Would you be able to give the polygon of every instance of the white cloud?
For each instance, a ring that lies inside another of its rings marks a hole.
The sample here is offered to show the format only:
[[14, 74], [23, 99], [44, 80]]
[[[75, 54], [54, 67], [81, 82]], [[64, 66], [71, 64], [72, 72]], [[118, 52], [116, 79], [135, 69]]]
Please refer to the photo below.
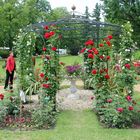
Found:
[[100, 3], [100, 0], [48, 0], [50, 3], [52, 8], [61, 7], [67, 7], [68, 11], [72, 11], [71, 8], [73, 4], [76, 6], [76, 11], [81, 12], [79, 13], [84, 13], [85, 11], [85, 7], [88, 6], [89, 10], [89, 12], [92, 12], [95, 7], [95, 5], [97, 2]]

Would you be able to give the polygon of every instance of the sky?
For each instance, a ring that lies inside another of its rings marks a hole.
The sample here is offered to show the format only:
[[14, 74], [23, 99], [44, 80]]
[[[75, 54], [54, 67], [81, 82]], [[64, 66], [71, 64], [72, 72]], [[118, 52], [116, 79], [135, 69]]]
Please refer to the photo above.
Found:
[[68, 11], [73, 11], [71, 9], [72, 5], [75, 5], [76, 7], [76, 11], [82, 13], [86, 12], [85, 11], [85, 7], [88, 6], [90, 14], [92, 12], [95, 7], [95, 5], [98, 1], [99, 4], [100, 0], [48, 0], [50, 3], [52, 8], [61, 7], [67, 7]]

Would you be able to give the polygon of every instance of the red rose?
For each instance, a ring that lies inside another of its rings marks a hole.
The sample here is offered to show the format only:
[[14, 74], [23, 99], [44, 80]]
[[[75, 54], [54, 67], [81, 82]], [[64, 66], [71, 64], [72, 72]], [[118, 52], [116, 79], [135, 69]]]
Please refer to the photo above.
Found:
[[48, 32], [44, 34], [44, 38], [47, 39], [51, 38], [50, 37], [50, 33]]
[[104, 56], [102, 55], [101, 54], [100, 59], [104, 59]]
[[0, 100], [3, 100], [4, 99], [4, 95], [2, 94], [0, 94]]
[[105, 45], [103, 44], [99, 44], [100, 47], [103, 47]]
[[97, 51], [97, 49], [96, 48], [92, 48], [93, 51]]
[[127, 101], [131, 101], [132, 99], [132, 97], [128, 95], [129, 96], [126, 96]]
[[105, 70], [100, 70], [100, 74], [102, 74], [104, 71]]
[[44, 76], [44, 73], [40, 73], [40, 77], [43, 78], [44, 78], [45, 74]]
[[44, 47], [43, 46], [42, 50], [45, 51], [48, 49]]
[[112, 102], [112, 99], [107, 99], [107, 102], [110, 103]]
[[23, 117], [22, 117], [18, 120], [20, 120], [20, 123], [24, 123], [25, 122], [25, 118]]
[[94, 54], [97, 55], [99, 53], [97, 49], [95, 52], [94, 50]]
[[87, 48], [83, 48], [80, 52], [80, 53], [84, 53], [86, 49]]
[[104, 79], [110, 79], [110, 77], [107, 73], [104, 77], [106, 78]]
[[51, 50], [56, 51], [58, 49], [56, 47], [52, 47]]
[[93, 46], [94, 44], [93, 40], [87, 40], [89, 41], [85, 42], [85, 46]]
[[108, 38], [109, 39], [111, 40], [113, 38], [112, 35], [109, 35]]
[[125, 68], [130, 69], [130, 64], [125, 64]]
[[46, 25], [45, 27], [44, 25], [44, 29], [47, 30], [50, 28]]
[[49, 84], [43, 84], [42, 86], [45, 88], [50, 88], [51, 85]]
[[117, 111], [121, 113], [122, 111], [123, 113], [123, 108], [119, 107], [121, 108], [117, 108]]
[[56, 33], [54, 31], [50, 31], [49, 35], [50, 33], [50, 37], [54, 35]]
[[109, 60], [110, 58], [110, 56], [106, 56], [106, 59]]
[[93, 69], [92, 71], [92, 75], [93, 73], [94, 75], [97, 74], [97, 70], [95, 69]]
[[89, 55], [88, 53], [88, 58], [93, 59], [94, 57], [94, 56], [91, 52]]
[[133, 106], [129, 106], [128, 109], [131, 111], [134, 109]]
[[49, 78], [48, 77], [44, 78], [46, 79], [47, 82]]
[[94, 51], [92, 50], [88, 50], [89, 53], [92, 53]]
[[104, 69], [104, 72], [108, 73], [108, 69]]
[[105, 43], [109, 46], [111, 46], [111, 42], [109, 41], [108, 41]]

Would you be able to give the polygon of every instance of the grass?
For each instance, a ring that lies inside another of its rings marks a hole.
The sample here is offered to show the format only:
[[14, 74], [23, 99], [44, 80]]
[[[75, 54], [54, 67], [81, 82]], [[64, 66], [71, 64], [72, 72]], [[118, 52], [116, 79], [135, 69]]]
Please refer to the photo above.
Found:
[[98, 122], [96, 116], [92, 111], [88, 110], [86, 111], [80, 111], [76, 112], [72, 111], [65, 111], [59, 114], [58, 120], [57, 123], [56, 128], [47, 131], [45, 130], [31, 131], [25, 132], [13, 132], [6, 130], [1, 130], [0, 133], [0, 140], [140, 140], [140, 130], [132, 129], [108, 129], [101, 127], [101, 126]]

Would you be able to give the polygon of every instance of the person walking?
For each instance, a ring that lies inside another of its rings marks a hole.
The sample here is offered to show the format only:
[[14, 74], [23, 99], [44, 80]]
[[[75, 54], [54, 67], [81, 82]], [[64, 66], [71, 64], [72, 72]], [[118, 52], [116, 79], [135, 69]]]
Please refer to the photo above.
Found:
[[14, 71], [16, 70], [16, 65], [13, 52], [11, 50], [8, 59], [7, 57], [6, 64], [6, 77], [4, 89], [6, 90], [8, 88], [8, 84], [10, 89], [12, 92], [13, 86]]

